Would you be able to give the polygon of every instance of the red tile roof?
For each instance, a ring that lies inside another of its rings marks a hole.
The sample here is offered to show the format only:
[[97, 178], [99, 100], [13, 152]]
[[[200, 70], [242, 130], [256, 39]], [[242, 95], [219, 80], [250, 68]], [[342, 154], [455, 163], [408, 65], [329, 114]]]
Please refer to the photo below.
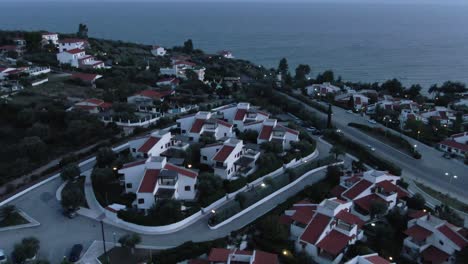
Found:
[[437, 228], [439, 231], [460, 248], [463, 248], [468, 245], [468, 242], [459, 234], [453, 230], [445, 224]]
[[389, 264], [392, 263], [387, 260], [383, 258], [378, 255], [375, 255], [371, 256], [365, 257], [366, 260], [373, 264]]
[[138, 161], [129, 163], [123, 165], [121, 169], [124, 169], [133, 167], [138, 166], [144, 164], [145, 164], [146, 160], [140, 160], [142, 161]]
[[188, 264], [209, 264], [211, 263], [207, 260], [199, 259], [191, 259], [193, 260], [189, 260]]
[[270, 253], [258, 250], [255, 250], [255, 258], [252, 264], [278, 264], [278, 256], [275, 254]]
[[155, 137], [150, 137], [138, 150], [138, 152], [146, 153], [158, 143], [161, 138]]
[[273, 126], [268, 126], [264, 125], [262, 128], [261, 133], [260, 131], [259, 139], [265, 140], [269, 140], [273, 129]]
[[370, 212], [370, 210], [372, 203], [376, 201], [381, 202], [386, 204], [387, 202], [379, 196], [375, 194], [372, 194], [368, 195], [356, 200], [354, 200], [354, 203], [358, 205], [361, 208], [367, 211], [368, 212]]
[[355, 224], [360, 228], [361, 227], [366, 223], [357, 216], [345, 210], [341, 210], [336, 216], [336, 218], [345, 222], [352, 225]]
[[59, 43], [76, 43], [81, 42], [88, 43], [88, 41], [84, 39], [72, 38], [67, 38], [65, 39], [59, 40]]
[[372, 185], [372, 183], [368, 181], [363, 179], [342, 194], [342, 196], [347, 198], [349, 199], [353, 199], [363, 192]]
[[346, 190], [346, 188], [340, 185], [337, 185], [331, 189], [330, 194], [333, 196], [337, 197], [341, 197], [342, 193]]
[[386, 181], [382, 181], [376, 184], [377, 187], [381, 187], [385, 192], [390, 192], [388, 193], [395, 192], [397, 193], [397, 197], [400, 198], [408, 197], [409, 194], [398, 186], [393, 183], [389, 180], [384, 180]]
[[342, 252], [348, 244], [348, 243], [351, 239], [352, 238], [338, 231], [334, 230], [332, 230], [329, 234], [324, 237], [316, 246], [327, 252], [335, 256]]
[[404, 231], [405, 234], [413, 238], [418, 241], [423, 241], [433, 233], [433, 232], [422, 227], [416, 224]]
[[452, 140], [445, 140], [443, 141], [438, 144], [443, 145], [444, 145], [449, 147], [459, 149], [463, 151], [468, 151], [468, 146], [467, 144], [463, 144]]
[[203, 119], [196, 119], [192, 126], [191, 130], [189, 131], [192, 133], [200, 133], [201, 130], [205, 122], [205, 120]]
[[82, 49], [76, 48], [74, 49], [63, 51], [71, 54], [75, 54], [80, 53], [85, 51]]
[[231, 154], [235, 147], [231, 146], [223, 146], [213, 158], [214, 161], [223, 162], [227, 159], [227, 157]]
[[428, 212], [424, 212], [423, 210], [417, 210], [419, 211], [414, 211], [409, 213], [408, 215], [411, 219], [415, 219], [420, 218], [428, 214], [426, 213]]
[[257, 113], [264, 116], [269, 117], [270, 114], [266, 112], [261, 111], [257, 111]]
[[225, 121], [220, 119], [216, 119], [216, 122], [221, 125], [227, 127], [232, 127], [233, 125]]
[[299, 135], [299, 131], [293, 129], [280, 125], [277, 126], [279, 127], [286, 130], [287, 132], [295, 135]]
[[309, 243], [314, 244], [316, 243], [320, 236], [328, 225], [331, 219], [331, 218], [325, 215], [318, 213], [316, 213], [311, 221], [300, 238], [302, 240]]
[[92, 103], [90, 104], [100, 105], [104, 103], [104, 101], [99, 99], [94, 98], [91, 98], [87, 99], [83, 102]]
[[154, 169], [147, 169], [145, 172], [144, 176], [140, 185], [138, 192], [141, 193], [151, 193], [153, 192], [156, 185], [160, 170]]
[[307, 225], [311, 220], [312, 219], [315, 212], [316, 207], [312, 206], [297, 206], [295, 212], [291, 217], [292, 220], [302, 224], [306, 224]]
[[293, 222], [290, 216], [286, 215], [281, 215], [279, 218], [279, 223], [282, 224], [289, 225]]
[[238, 109], [235, 115], [234, 120], [243, 120], [247, 111], [246, 109]]
[[191, 178], [196, 178], [198, 175], [198, 173], [191, 170], [176, 166], [172, 164], [168, 163], [167, 162], [164, 168], [166, 168], [164, 169], [175, 171], [180, 174]]
[[79, 73], [75, 73], [70, 77], [73, 79], [79, 79], [83, 81], [90, 82], [95, 80], [99, 75], [97, 74]]
[[221, 248], [212, 248], [210, 252], [208, 257], [208, 261], [213, 262], [227, 262], [228, 258], [230, 254], [235, 252], [235, 254], [251, 256], [252, 254], [253, 253], [249, 251], [237, 250], [232, 250]]
[[430, 246], [420, 253], [424, 261], [429, 263], [436, 264], [444, 263], [450, 256], [450, 255], [439, 249], [433, 246]]
[[143, 96], [149, 97], [155, 99], [159, 99], [163, 98], [167, 96], [173, 95], [175, 92], [172, 90], [160, 91], [148, 90], [144, 90], [136, 94]]

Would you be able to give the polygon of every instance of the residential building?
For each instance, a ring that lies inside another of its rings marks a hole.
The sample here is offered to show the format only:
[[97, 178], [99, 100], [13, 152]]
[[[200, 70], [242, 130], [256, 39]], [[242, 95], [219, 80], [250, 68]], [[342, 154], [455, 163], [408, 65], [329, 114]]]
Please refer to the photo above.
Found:
[[180, 83], [179, 79], [178, 79], [174, 77], [169, 77], [167, 78], [163, 78], [157, 81], [156, 84], [158, 86], [169, 86], [173, 89], [177, 87], [179, 84]]
[[350, 260], [344, 263], [345, 264], [395, 264], [379, 256], [378, 253], [373, 253], [371, 254], [357, 256]]
[[214, 169], [214, 174], [224, 179], [230, 179], [235, 176], [237, 171], [237, 167], [235, 164], [241, 157], [243, 153], [243, 141], [237, 139], [231, 138], [224, 141], [226, 142], [206, 145], [205, 147], [200, 150], [200, 162], [212, 166]]
[[58, 60], [60, 64], [68, 64], [73, 67], [77, 68], [90, 69], [100, 69], [105, 67], [104, 62], [97, 60], [92, 56], [86, 54], [84, 49], [77, 48], [75, 49], [68, 49], [60, 52], [56, 54]]
[[200, 111], [198, 113], [182, 117], [177, 120], [177, 125], [181, 132], [181, 134], [188, 136], [190, 141], [198, 142], [201, 136], [213, 137], [215, 140], [219, 140], [223, 138], [228, 138], [235, 137], [232, 124], [220, 119], [215, 118], [211, 112]]
[[[279, 264], [278, 255], [258, 250], [249, 251], [245, 250], [234, 249], [214, 248], [210, 251], [207, 259], [201, 259], [201, 261], [207, 261], [198, 263], [216, 264], [275, 264]], [[196, 263], [198, 262], [188, 262], [191, 263]]]
[[261, 111], [256, 108], [251, 106], [250, 103], [240, 102], [242, 103], [226, 105], [211, 110], [221, 117], [229, 122], [233, 123], [234, 127], [241, 131], [245, 131], [245, 124], [250, 124], [256, 122], [263, 121], [269, 118], [269, 113]]
[[399, 114], [400, 128], [403, 129], [404, 129], [408, 121], [423, 121], [424, 119], [423, 117], [416, 112], [410, 109], [402, 109], [400, 115]]
[[45, 32], [41, 34], [42, 40], [42, 45], [52, 44], [53, 45], [58, 46], [59, 44], [59, 37], [57, 33]]
[[438, 143], [439, 149], [450, 154], [453, 154], [459, 157], [464, 158], [465, 156], [468, 152], [468, 132], [464, 132], [464, 133], [455, 134], [453, 135], [449, 138], [443, 141]]
[[291, 239], [295, 241], [295, 247], [297, 252], [302, 251], [313, 258], [315, 262], [322, 263], [340, 263], [348, 246], [365, 237], [362, 228], [364, 221], [351, 212], [352, 202], [347, 202], [337, 198], [324, 199], [320, 204], [314, 204], [304, 201], [294, 205], [291, 209], [286, 211], [284, 217], [290, 225], [290, 229]]
[[424, 213], [408, 222], [408, 228], [404, 233], [408, 236], [404, 240], [402, 254], [420, 263], [432, 263], [436, 264], [443, 263], [455, 263], [455, 254], [468, 246], [468, 240], [466, 236], [466, 230], [434, 216], [429, 213]]
[[174, 165], [168, 162], [165, 157], [150, 156], [145, 160], [126, 164], [118, 171], [122, 176], [123, 181], [126, 193], [136, 193], [136, 199], [133, 203], [134, 207], [145, 211], [149, 209], [160, 200], [164, 199], [187, 200], [194, 200], [196, 193], [195, 186], [197, 181], [198, 173], [188, 169]]
[[341, 92], [341, 88], [335, 86], [328, 82], [326, 82], [322, 84], [315, 84], [305, 87], [306, 91], [307, 91], [307, 95], [312, 96], [325, 96], [328, 94], [336, 94], [340, 92]]
[[13, 41], [14, 45], [16, 45], [18, 47], [23, 48], [25, 47], [27, 43], [25, 39], [23, 38], [14, 38]]
[[2, 45], [4, 46], [0, 46], [0, 54], [8, 54], [8, 52], [16, 52], [17, 55], [20, 56], [23, 54], [23, 48], [22, 46], [10, 45]]
[[147, 158], [151, 156], [159, 156], [168, 149], [174, 145], [174, 141], [172, 136], [170, 132], [162, 130], [154, 132], [149, 136], [142, 137], [134, 140], [129, 141], [130, 152], [134, 158]]
[[136, 106], [137, 110], [140, 112], [158, 113], [162, 115], [163, 111], [160, 106], [161, 102], [164, 102], [165, 98], [175, 94], [175, 90], [162, 90], [158, 91], [154, 90], [143, 90], [131, 96], [127, 97], [127, 102]]
[[204, 81], [205, 75], [205, 71], [206, 69], [204, 67], [198, 66], [194, 63], [186, 60], [173, 60], [176, 58], [171, 59], [172, 63], [172, 67], [168, 68], [160, 68], [160, 74], [163, 75], [172, 75], [178, 77], [178, 78], [187, 79], [186, 72], [190, 70], [194, 72], [197, 76], [199, 81]]
[[91, 98], [77, 103], [71, 108], [73, 109], [77, 109], [81, 110], [86, 111], [92, 114], [97, 114], [101, 112], [109, 110], [112, 106], [112, 104], [104, 101], [103, 100], [94, 98]]
[[368, 106], [370, 98], [362, 94], [354, 92], [350, 93], [335, 96], [335, 100], [344, 105], [348, 106], [350, 101], [352, 100], [352, 107], [353, 107], [355, 111], [360, 111], [364, 109]]
[[84, 39], [72, 38], [67, 38], [58, 41], [59, 46], [58, 44], [59, 51], [60, 53], [68, 50], [81, 49], [85, 49], [89, 47], [89, 45], [88, 41]]
[[257, 144], [261, 144], [265, 142], [273, 142], [279, 144], [284, 149], [291, 149], [291, 143], [299, 141], [299, 131], [295, 130], [279, 124], [276, 119], [264, 119], [266, 120], [248, 123], [244, 125], [244, 130], [251, 130], [258, 131]]
[[340, 185], [334, 188], [333, 194], [345, 200], [353, 202], [353, 206], [352, 211], [363, 219], [368, 220], [372, 213], [371, 207], [375, 203], [381, 203], [387, 205], [387, 211], [397, 208], [401, 211], [405, 211], [407, 209], [405, 199], [409, 196], [408, 192], [397, 185], [397, 183], [401, 177], [392, 175], [384, 171], [370, 170], [363, 173], [347, 175], [340, 178]]
[[456, 119], [455, 112], [446, 108], [447, 107], [436, 106], [435, 108], [428, 111], [422, 112], [420, 114], [424, 119], [425, 123], [429, 123], [429, 120], [434, 120], [432, 121], [437, 122], [441, 125], [445, 127], [451, 127]]
[[71, 79], [77, 79], [88, 85], [95, 87], [95, 83], [98, 79], [102, 78], [102, 75], [97, 74], [79, 73], [74, 73], [73, 75], [72, 73]]
[[229, 59], [233, 59], [234, 57], [231, 51], [225, 50], [221, 50], [223, 51], [219, 51], [218, 54], [219, 55], [225, 58]]
[[151, 53], [155, 56], [165, 56], [167, 53], [166, 49], [160, 46], [153, 46], [151, 50]]

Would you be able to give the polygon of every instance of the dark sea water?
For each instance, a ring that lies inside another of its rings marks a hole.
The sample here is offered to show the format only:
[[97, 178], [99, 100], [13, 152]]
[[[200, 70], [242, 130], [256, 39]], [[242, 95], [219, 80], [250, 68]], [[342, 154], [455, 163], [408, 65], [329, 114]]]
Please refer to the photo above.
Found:
[[86, 23], [93, 37], [124, 40], [150, 44], [158, 44], [168, 46], [179, 45], [188, 38], [193, 39], [195, 46], [211, 52], [223, 49], [231, 49], [237, 58], [248, 59], [268, 67], [276, 66], [281, 57], [287, 57], [292, 67], [302, 62], [311, 65], [314, 74], [327, 69], [332, 69], [346, 80], [357, 81], [381, 81], [395, 77], [400, 78], [405, 84], [419, 83], [425, 86], [447, 80], [458, 80], [468, 83], [468, 5], [415, 5], [296, 3], [237, 3], [101, 3], [97, 0], [95, 2], [77, 3], [0, 3], [0, 29], [44, 30], [63, 32], [75, 32], [79, 23]]

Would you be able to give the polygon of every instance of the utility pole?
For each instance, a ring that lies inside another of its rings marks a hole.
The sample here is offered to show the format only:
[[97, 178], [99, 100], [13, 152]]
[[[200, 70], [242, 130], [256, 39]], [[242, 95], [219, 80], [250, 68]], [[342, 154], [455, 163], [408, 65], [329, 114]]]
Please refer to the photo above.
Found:
[[106, 259], [107, 263], [110, 263], [106, 248], [105, 236], [104, 231], [104, 226], [102, 218], [100, 221], [101, 225], [102, 236], [103, 242], [103, 246], [105, 258]]

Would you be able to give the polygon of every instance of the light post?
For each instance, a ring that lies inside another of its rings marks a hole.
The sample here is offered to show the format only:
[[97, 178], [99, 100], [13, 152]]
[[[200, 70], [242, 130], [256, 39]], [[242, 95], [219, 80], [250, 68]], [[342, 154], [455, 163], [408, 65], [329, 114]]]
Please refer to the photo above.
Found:
[[106, 248], [106, 245], [104, 231], [104, 225], [102, 217], [100, 221], [101, 225], [101, 229], [103, 242], [103, 246], [105, 258], [108, 264], [109, 263], [110, 263]]
[[417, 140], [419, 141], [421, 131], [419, 129], [417, 132]]
[[114, 231], [113, 234], [114, 247], [116, 247], [116, 234]]

